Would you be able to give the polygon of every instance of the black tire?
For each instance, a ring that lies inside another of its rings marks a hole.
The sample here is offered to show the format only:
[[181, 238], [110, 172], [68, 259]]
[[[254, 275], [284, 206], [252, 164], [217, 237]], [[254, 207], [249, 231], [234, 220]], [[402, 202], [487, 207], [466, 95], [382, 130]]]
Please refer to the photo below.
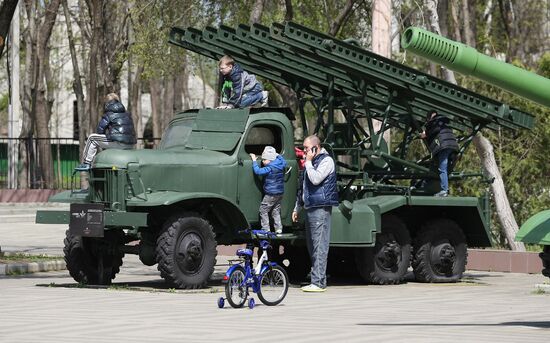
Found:
[[399, 218], [391, 216], [382, 217], [382, 228], [381, 233], [376, 236], [376, 245], [372, 248], [362, 248], [356, 249], [356, 263], [358, 271], [361, 276], [366, 282], [376, 284], [398, 284], [402, 282], [410, 264], [411, 256], [411, 240], [410, 235], [405, 225]]
[[457, 223], [448, 219], [435, 219], [423, 225], [415, 241], [415, 252], [412, 264], [415, 276], [417, 281], [435, 283], [457, 282], [462, 277], [467, 261], [467, 247], [465, 235]]
[[245, 303], [248, 296], [248, 292], [246, 284], [244, 279], [246, 274], [244, 268], [241, 266], [237, 266], [230, 274], [226, 283], [225, 288], [226, 299], [233, 308], [239, 308], [243, 307]]
[[[284, 245], [284, 252], [279, 262], [277, 259], [276, 262], [284, 266], [285, 269], [289, 278], [290, 282], [295, 283], [299, 283], [306, 280], [307, 275], [311, 269], [311, 261], [306, 246], [298, 246]], [[287, 265], [284, 264], [285, 260], [287, 260]]]
[[109, 285], [118, 273], [123, 262], [124, 253], [120, 252], [119, 245], [123, 245], [124, 233], [120, 230], [107, 230], [103, 238], [97, 238], [77, 236], [73, 235], [67, 229], [64, 241], [64, 257], [68, 271], [75, 281], [85, 284], [94, 285]]
[[288, 291], [289, 283], [286, 271], [282, 267], [278, 266], [272, 266], [266, 270], [266, 271], [262, 276], [258, 293], [258, 297], [262, 303], [268, 306], [274, 306], [280, 303], [285, 298]]
[[201, 218], [193, 216], [177, 216], [168, 220], [164, 226], [164, 230], [159, 236], [157, 240], [156, 253], [157, 267], [164, 279], [178, 288], [187, 289], [193, 289], [205, 287], [208, 280], [213, 273], [217, 255], [215, 235], [212, 226], [205, 220]]
[[543, 268], [542, 273], [543, 275], [550, 278], [550, 246], [546, 245], [547, 246], [544, 246], [543, 252], [538, 255], [541, 259], [543, 264]]

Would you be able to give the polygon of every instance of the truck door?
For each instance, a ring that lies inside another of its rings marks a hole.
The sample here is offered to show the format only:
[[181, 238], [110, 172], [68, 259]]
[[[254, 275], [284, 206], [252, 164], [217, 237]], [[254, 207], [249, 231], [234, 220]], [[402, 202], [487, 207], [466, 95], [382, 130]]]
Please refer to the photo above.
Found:
[[244, 143], [240, 146], [238, 154], [239, 167], [237, 187], [237, 197], [238, 205], [248, 221], [255, 226], [259, 223], [259, 208], [263, 195], [263, 177], [258, 176], [253, 173], [252, 165], [252, 161], [249, 155], [251, 152], [258, 156], [258, 161], [261, 165], [261, 155], [265, 146], [269, 145], [274, 147], [279, 154], [283, 150], [282, 127], [277, 124], [257, 122], [245, 133]]

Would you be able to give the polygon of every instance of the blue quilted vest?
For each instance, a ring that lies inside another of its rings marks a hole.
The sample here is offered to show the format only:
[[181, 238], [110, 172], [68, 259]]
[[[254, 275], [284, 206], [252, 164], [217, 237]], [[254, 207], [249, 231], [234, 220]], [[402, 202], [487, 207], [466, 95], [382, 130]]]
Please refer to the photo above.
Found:
[[[307, 176], [307, 172], [304, 170], [304, 176], [305, 180], [303, 192], [304, 207], [307, 209], [309, 208], [318, 207], [334, 206], [338, 205], [338, 196], [336, 172], [334, 171], [327, 176], [319, 185], [314, 185]], [[313, 167], [316, 168], [324, 158], [329, 158], [329, 154], [318, 154], [312, 161]]]

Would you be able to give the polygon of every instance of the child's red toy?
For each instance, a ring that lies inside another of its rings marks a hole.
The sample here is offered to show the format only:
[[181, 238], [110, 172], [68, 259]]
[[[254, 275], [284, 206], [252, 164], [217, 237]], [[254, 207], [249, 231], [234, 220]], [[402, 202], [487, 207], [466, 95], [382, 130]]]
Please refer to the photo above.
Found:
[[295, 153], [298, 160], [298, 162], [299, 170], [303, 170], [305, 167], [305, 161], [304, 156], [305, 158], [305, 152], [301, 149], [297, 147], [294, 147]]

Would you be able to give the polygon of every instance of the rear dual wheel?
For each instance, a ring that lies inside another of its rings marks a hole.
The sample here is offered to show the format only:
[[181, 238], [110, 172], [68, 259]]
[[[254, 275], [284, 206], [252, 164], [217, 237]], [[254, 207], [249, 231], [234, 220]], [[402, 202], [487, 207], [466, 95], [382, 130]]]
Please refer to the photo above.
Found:
[[461, 279], [467, 262], [467, 248], [466, 239], [461, 229], [454, 221], [442, 218], [431, 221], [423, 225], [415, 241], [415, 254], [412, 264], [415, 276], [417, 281], [434, 283], [455, 282]]
[[382, 219], [382, 228], [381, 233], [377, 235], [375, 247], [369, 248], [363, 248], [357, 249], [355, 257], [358, 270], [362, 278], [367, 282], [375, 284], [397, 284], [403, 281], [404, 277], [410, 264], [411, 254], [411, 240], [410, 235], [405, 225], [401, 219], [393, 216], [387, 216]]
[[541, 259], [543, 264], [543, 268], [542, 273], [543, 275], [550, 278], [550, 246], [546, 245], [544, 248], [543, 252], [538, 255]]

